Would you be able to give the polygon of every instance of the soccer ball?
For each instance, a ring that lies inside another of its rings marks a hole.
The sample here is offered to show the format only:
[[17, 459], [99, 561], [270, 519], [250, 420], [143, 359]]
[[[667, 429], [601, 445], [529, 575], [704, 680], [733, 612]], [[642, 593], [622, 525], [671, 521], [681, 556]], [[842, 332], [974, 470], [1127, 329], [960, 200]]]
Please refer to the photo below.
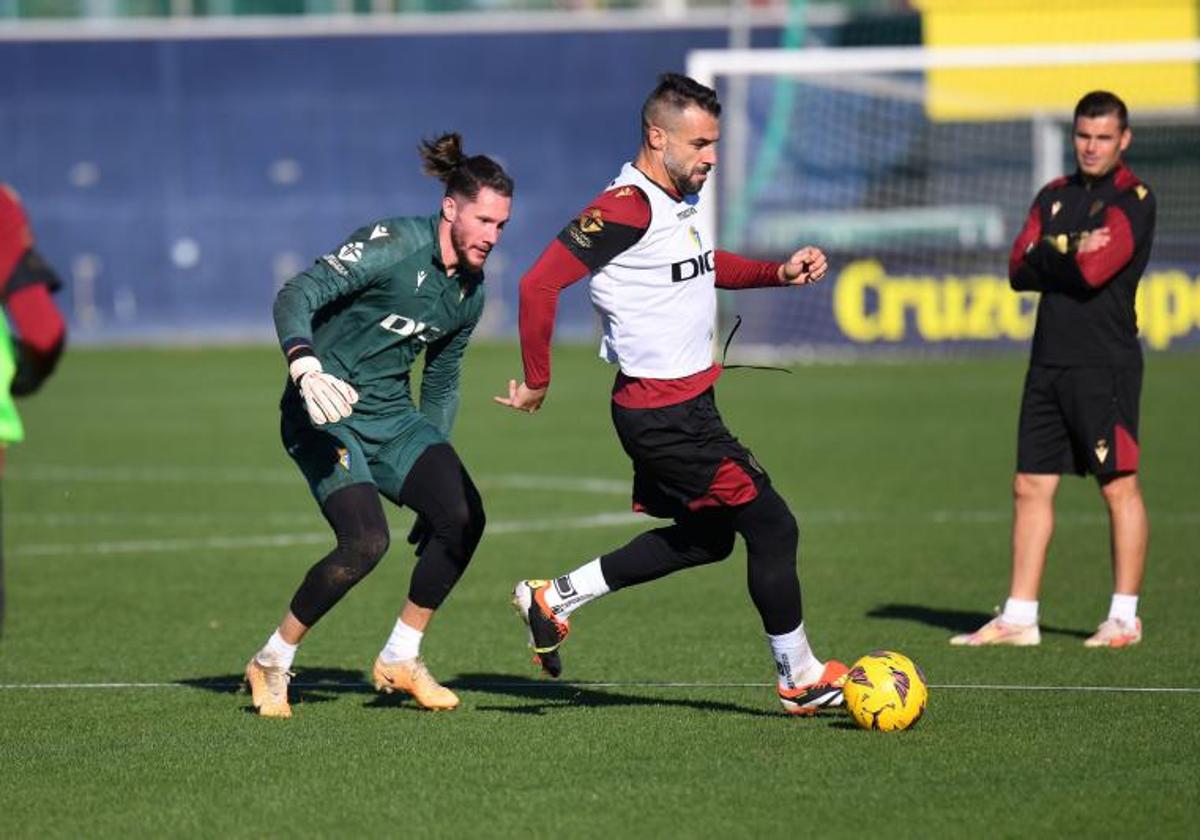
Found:
[[893, 651], [877, 650], [858, 659], [848, 673], [844, 687], [845, 706], [860, 727], [884, 731], [903, 730], [915, 724], [926, 710], [928, 691], [923, 674], [917, 665], [904, 655]]

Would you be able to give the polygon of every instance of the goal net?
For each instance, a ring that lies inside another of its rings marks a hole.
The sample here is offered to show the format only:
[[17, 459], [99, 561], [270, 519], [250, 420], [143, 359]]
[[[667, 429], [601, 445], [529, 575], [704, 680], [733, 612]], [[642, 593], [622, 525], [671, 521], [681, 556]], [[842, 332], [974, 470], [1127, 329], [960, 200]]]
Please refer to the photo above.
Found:
[[719, 173], [720, 246], [751, 256], [777, 259], [804, 244], [817, 244], [829, 254], [832, 268], [824, 284], [793, 293], [738, 293], [723, 296], [722, 319], [743, 318], [731, 356], [851, 356], [866, 353], [943, 354], [1022, 348], [1033, 331], [1037, 295], [1012, 293], [1007, 282], [1008, 250], [1040, 185], [1074, 169], [1071, 129], [1073, 103], [1088, 90], [1111, 89], [1128, 103], [1134, 140], [1125, 160], [1157, 195], [1158, 215], [1154, 252], [1138, 296], [1139, 324], [1148, 348], [1200, 347], [1200, 41], [1113, 45], [1057, 45], [981, 48], [924, 48], [695, 51], [689, 57], [688, 74], [717, 88], [724, 105]]

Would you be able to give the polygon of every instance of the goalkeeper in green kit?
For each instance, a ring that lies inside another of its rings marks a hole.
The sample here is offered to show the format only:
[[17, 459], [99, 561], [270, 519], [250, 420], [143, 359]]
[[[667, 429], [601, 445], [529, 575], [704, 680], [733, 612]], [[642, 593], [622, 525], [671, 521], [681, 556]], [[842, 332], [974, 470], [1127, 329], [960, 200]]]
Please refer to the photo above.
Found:
[[[454, 709], [459, 698], [432, 677], [420, 657], [420, 642], [430, 619], [464, 572], [482, 535], [485, 519], [479, 493], [448, 440], [455, 414], [463, 354], [484, 307], [483, 266], [509, 218], [513, 181], [496, 162], [485, 156], [465, 156], [458, 134], [446, 134], [419, 147], [425, 171], [446, 184], [441, 206], [434, 216], [384, 219], [358, 229], [337, 249], [285, 284], [273, 304], [276, 329], [288, 363], [289, 378], [281, 402], [281, 434], [285, 448], [300, 469], [336, 537], [336, 547], [308, 571], [280, 625], [246, 667], [246, 677], [259, 715], [290, 718], [287, 690], [293, 656], [305, 633], [379, 562], [389, 546], [389, 531], [380, 496], [419, 515], [410, 540], [418, 544], [408, 597], [388, 641], [373, 664], [373, 680], [378, 690], [408, 692], [426, 709]], [[425, 354], [419, 408], [410, 392], [410, 370], [422, 350]]]

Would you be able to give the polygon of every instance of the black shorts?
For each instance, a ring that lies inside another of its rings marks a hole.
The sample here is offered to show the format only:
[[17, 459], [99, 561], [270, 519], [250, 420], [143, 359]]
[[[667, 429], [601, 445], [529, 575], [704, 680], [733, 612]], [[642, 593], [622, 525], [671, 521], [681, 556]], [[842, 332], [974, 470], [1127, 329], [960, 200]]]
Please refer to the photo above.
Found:
[[726, 428], [716, 408], [713, 388], [685, 402], [660, 408], [628, 408], [612, 403], [612, 420], [621, 443], [634, 465], [633, 508], [657, 517], [676, 518], [704, 508], [740, 506], [753, 500], [769, 478], [750, 452]]
[[1053, 367], [1032, 365], [1026, 376], [1019, 421], [1017, 472], [1040, 474], [1089, 473], [1099, 476], [1137, 472], [1139, 459], [1138, 425], [1142, 372], [1141, 367]]

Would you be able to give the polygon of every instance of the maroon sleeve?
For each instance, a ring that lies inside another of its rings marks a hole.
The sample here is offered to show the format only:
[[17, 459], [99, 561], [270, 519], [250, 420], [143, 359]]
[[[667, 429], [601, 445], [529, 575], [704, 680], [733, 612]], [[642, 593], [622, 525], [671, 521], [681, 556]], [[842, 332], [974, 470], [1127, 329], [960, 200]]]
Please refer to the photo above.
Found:
[[1009, 260], [1009, 280], [1016, 284], [1026, 254], [1030, 247], [1040, 239], [1042, 227], [1039, 202], [1035, 201], [1031, 207], [1023, 227], [1012, 245]]
[[778, 271], [782, 263], [756, 260], [718, 249], [715, 254], [715, 266], [716, 286], [725, 289], [740, 289], [781, 286]]
[[550, 348], [559, 292], [587, 274], [599, 269], [637, 242], [650, 226], [650, 205], [646, 194], [637, 186], [620, 186], [605, 191], [561, 231], [521, 279], [519, 325], [525, 384], [531, 388], [544, 388], [549, 385], [551, 373]]
[[591, 272], [600, 269], [614, 258], [637, 243], [649, 227], [651, 216], [649, 199], [641, 188], [627, 185], [606, 190], [560, 232], [557, 239]]
[[1129, 217], [1118, 207], [1109, 206], [1105, 213], [1103, 226], [1109, 228], [1110, 238], [1105, 246], [1095, 251], [1076, 254], [1076, 261], [1084, 281], [1092, 288], [1100, 288], [1111, 280], [1132, 258], [1135, 247], [1135, 237]]
[[557, 239], [552, 241], [520, 281], [519, 329], [525, 383], [528, 387], [539, 389], [548, 387], [550, 379], [550, 349], [559, 292], [588, 273], [587, 267]]

